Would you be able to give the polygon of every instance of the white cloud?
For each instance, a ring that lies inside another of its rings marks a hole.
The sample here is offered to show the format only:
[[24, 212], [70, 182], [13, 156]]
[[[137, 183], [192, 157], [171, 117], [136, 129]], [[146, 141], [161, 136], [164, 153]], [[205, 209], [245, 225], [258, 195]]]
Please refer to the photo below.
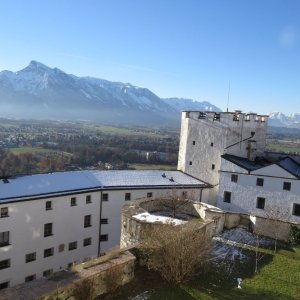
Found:
[[280, 45], [284, 48], [292, 48], [295, 46], [297, 39], [297, 33], [294, 27], [292, 26], [287, 26], [283, 28], [282, 28], [280, 32], [279, 33], [279, 41]]

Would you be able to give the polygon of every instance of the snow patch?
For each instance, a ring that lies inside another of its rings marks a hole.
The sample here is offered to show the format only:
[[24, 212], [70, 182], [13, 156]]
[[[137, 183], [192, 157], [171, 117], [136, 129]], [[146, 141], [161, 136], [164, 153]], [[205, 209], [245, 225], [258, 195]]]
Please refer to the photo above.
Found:
[[154, 215], [147, 212], [145, 213], [143, 213], [136, 215], [133, 216], [134, 219], [149, 223], [154, 223], [169, 224], [174, 225], [174, 226], [186, 224], [187, 222], [185, 221], [169, 217], [161, 216]]

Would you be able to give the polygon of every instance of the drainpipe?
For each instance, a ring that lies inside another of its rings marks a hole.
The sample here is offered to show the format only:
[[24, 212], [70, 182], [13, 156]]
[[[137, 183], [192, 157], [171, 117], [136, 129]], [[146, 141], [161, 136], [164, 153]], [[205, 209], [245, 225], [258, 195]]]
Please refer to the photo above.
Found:
[[201, 188], [200, 191], [200, 197], [199, 202], [202, 202], [202, 196], [203, 188]]
[[100, 209], [99, 216], [100, 214], [99, 222], [99, 226], [98, 241], [98, 257], [100, 256], [101, 250], [101, 243], [100, 239], [101, 233], [101, 227], [102, 211], [102, 197], [103, 191], [101, 191], [100, 196]]

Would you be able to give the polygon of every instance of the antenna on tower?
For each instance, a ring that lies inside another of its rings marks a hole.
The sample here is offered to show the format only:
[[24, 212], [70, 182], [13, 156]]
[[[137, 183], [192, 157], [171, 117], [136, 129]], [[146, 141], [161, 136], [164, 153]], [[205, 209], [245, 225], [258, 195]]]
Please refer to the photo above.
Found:
[[230, 96], [230, 79], [229, 81], [228, 93], [227, 104], [227, 113], [228, 111], [229, 102]]

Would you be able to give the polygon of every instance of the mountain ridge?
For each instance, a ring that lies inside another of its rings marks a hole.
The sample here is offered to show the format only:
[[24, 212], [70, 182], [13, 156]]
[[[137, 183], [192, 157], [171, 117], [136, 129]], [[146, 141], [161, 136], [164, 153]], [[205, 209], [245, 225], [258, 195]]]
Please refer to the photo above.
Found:
[[[0, 73], [0, 107], [2, 116], [12, 116], [29, 118], [48, 119], [88, 120], [101, 122], [122, 123], [132, 123], [150, 125], [162, 125], [179, 126], [180, 121], [180, 109], [194, 109], [191, 99], [181, 99], [183, 104], [179, 107], [172, 102], [175, 98], [162, 99], [149, 89], [135, 86], [129, 83], [115, 82], [87, 76], [81, 77], [67, 73], [57, 68], [51, 68], [39, 62], [32, 60], [29, 65], [19, 71], [15, 72], [5, 70]], [[194, 105], [199, 109], [208, 108], [208, 110], [219, 109], [208, 102], [201, 103], [196, 101]]]

